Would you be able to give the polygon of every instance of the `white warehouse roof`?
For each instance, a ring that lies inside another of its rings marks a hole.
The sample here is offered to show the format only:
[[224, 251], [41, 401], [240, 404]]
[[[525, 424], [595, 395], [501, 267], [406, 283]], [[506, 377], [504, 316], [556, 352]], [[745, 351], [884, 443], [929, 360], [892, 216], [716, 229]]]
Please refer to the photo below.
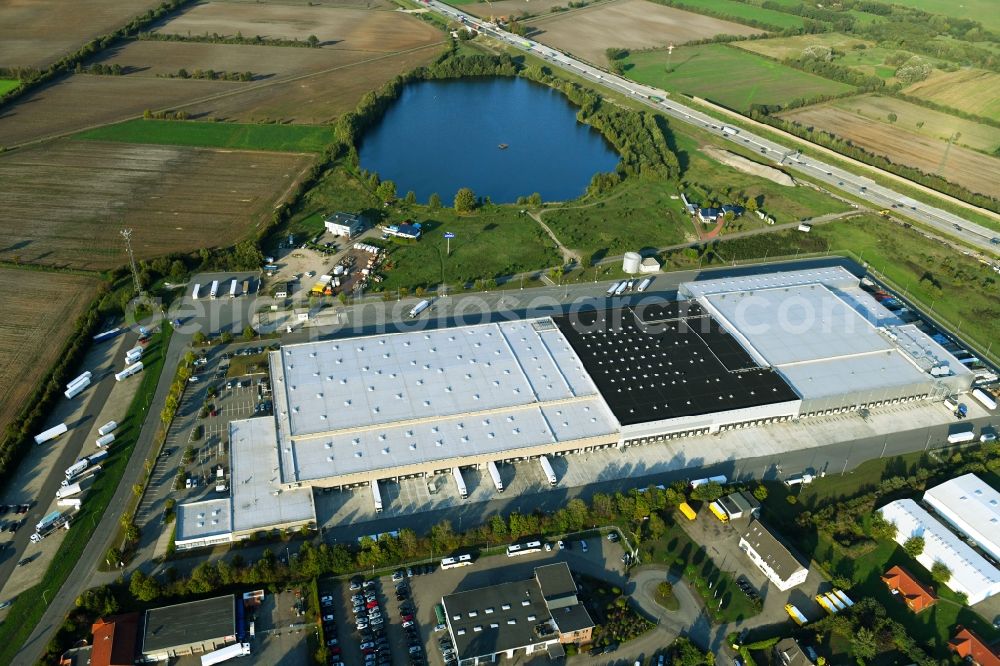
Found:
[[947, 481], [924, 492], [923, 500], [948, 522], [965, 534], [996, 559], [1000, 561], [1000, 493], [974, 474], [970, 473]]
[[[282, 480], [285, 484], [475, 455], [498, 454], [524, 447], [617, 434], [619, 425], [566, 338], [550, 319], [498, 323], [438, 330], [397, 333], [286, 346], [270, 356]], [[258, 442], [264, 447], [268, 435], [262, 432]]]
[[895, 524], [897, 529], [896, 541], [901, 544], [913, 536], [922, 536], [925, 541], [924, 551], [915, 559], [929, 571], [936, 561], [942, 561], [952, 573], [946, 585], [954, 591], [964, 593], [968, 598], [969, 604], [975, 604], [1000, 592], [1000, 571], [965, 543], [944, 525], [909, 498], [892, 502], [879, 510], [885, 519]]

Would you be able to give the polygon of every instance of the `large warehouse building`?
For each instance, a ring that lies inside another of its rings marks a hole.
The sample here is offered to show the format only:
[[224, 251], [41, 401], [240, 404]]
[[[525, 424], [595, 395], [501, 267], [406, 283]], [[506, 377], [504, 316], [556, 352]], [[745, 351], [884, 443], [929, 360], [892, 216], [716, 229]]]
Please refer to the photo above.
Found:
[[231, 422], [232, 498], [183, 507], [178, 515], [178, 547], [201, 545], [267, 528], [296, 526], [316, 520], [310, 486], [346, 488], [508, 461], [643, 444], [780, 421], [947, 395], [969, 389], [973, 376], [967, 368], [914, 325], [904, 323], [861, 288], [859, 280], [841, 267], [765, 274], [683, 283], [677, 301], [652, 298], [641, 304], [604, 308], [594, 305], [561, 316], [288, 345], [269, 355], [275, 415]]
[[974, 474], [970, 473], [947, 481], [928, 490], [923, 495], [924, 502], [949, 523], [973, 541], [996, 560], [1000, 561], [1000, 493]]

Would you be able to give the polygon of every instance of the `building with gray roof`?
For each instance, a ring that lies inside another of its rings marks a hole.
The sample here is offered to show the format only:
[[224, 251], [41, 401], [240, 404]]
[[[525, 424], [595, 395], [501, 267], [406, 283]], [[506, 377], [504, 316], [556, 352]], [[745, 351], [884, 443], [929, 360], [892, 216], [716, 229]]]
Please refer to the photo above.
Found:
[[143, 661], [167, 661], [173, 657], [213, 651], [236, 641], [236, 617], [235, 600], [233, 594], [218, 597], [147, 610], [144, 617], [141, 652]]
[[576, 586], [566, 562], [536, 568], [533, 578], [507, 582], [448, 595], [442, 598], [448, 629], [461, 666], [491, 661], [502, 655], [512, 659], [521, 650], [525, 656], [545, 652], [551, 657], [564, 655], [561, 645], [569, 643], [583, 644], [590, 641], [594, 623], [586, 609], [576, 596]]
[[759, 520], [753, 520], [741, 537], [738, 546], [765, 575], [772, 582], [781, 590], [785, 591], [805, 582], [808, 571], [782, 542], [765, 526]]

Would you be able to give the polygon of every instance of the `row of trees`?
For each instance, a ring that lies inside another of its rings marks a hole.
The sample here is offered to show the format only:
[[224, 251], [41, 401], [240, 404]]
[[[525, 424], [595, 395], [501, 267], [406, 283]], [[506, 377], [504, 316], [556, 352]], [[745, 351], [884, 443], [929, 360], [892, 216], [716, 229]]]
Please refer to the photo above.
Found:
[[254, 80], [254, 75], [251, 71], [238, 72], [218, 71], [210, 69], [195, 69], [190, 72], [184, 68], [179, 68], [177, 72], [164, 75], [167, 78], [196, 79], [239, 81], [245, 82]]
[[200, 35], [155, 32], [141, 32], [137, 36], [139, 40], [150, 41], [192, 42], [200, 43], [223, 44], [256, 45], [267, 46], [317, 48], [322, 45], [316, 35], [311, 35], [304, 41], [298, 39], [268, 38], [257, 35], [248, 38], [243, 36], [241, 32], [237, 32], [236, 35], [221, 35], [217, 33], [210, 33], [206, 32]]

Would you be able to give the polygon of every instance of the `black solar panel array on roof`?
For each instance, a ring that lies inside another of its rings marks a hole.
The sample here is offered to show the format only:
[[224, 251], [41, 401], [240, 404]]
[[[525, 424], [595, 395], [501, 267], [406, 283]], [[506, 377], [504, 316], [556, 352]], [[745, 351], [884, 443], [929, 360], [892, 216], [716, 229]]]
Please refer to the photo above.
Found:
[[738, 342], [724, 330], [693, 301], [662, 302], [659, 308], [647, 305], [636, 312], [630, 307], [580, 312], [554, 318], [619, 421], [626, 425], [756, 406], [798, 399], [791, 387], [772, 370], [759, 367]]

